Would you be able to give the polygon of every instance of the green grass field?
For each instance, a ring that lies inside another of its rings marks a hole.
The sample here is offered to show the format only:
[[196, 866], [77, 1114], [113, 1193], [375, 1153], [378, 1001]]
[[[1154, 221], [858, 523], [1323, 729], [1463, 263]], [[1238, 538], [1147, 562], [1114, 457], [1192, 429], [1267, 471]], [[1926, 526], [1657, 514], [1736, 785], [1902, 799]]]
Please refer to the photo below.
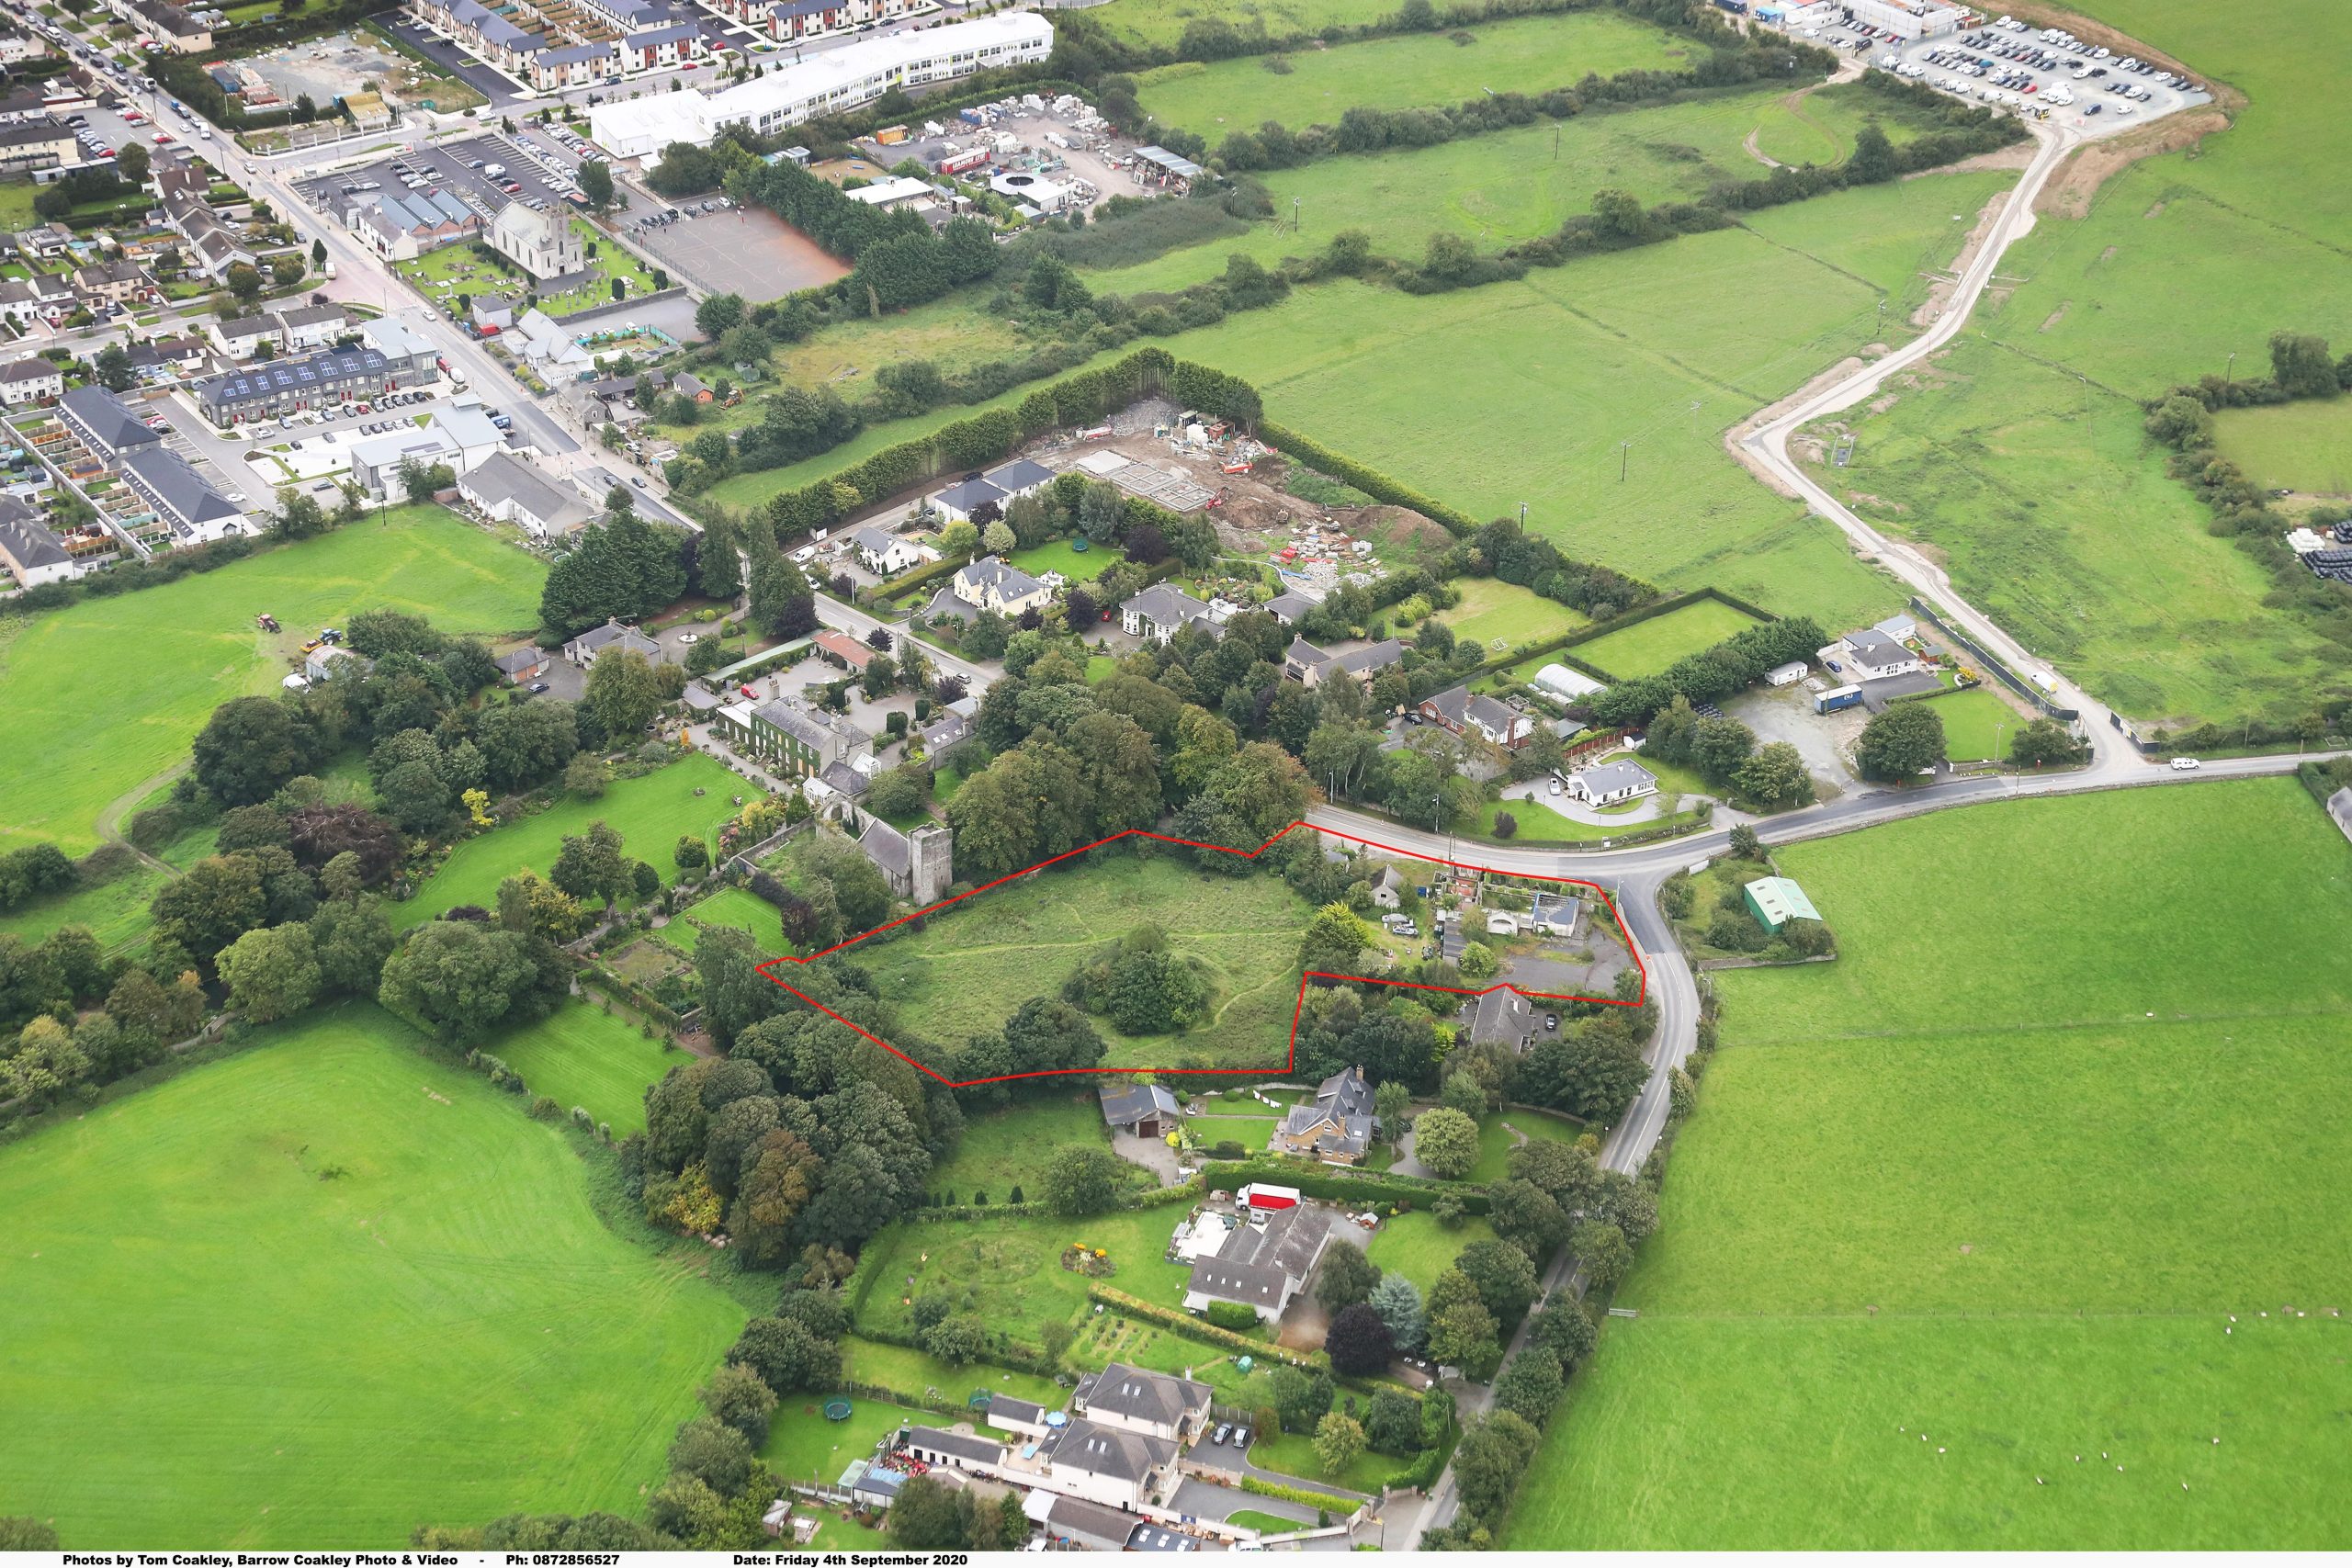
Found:
[[609, 1122], [616, 1140], [645, 1128], [643, 1092], [687, 1056], [641, 1034], [639, 1025], [617, 1014], [609, 1016], [587, 1001], [571, 1001], [552, 1017], [500, 1039], [486, 1047], [522, 1077], [530, 1093], [555, 1099], [568, 1115], [573, 1106], [583, 1106], [597, 1122]]
[[2352, 1159], [2330, 1122], [2352, 1077], [2339, 1046], [2352, 1002], [2352, 855], [2301, 788], [2278, 779], [2128, 792], [1955, 810], [1778, 852], [1841, 935], [1837, 965], [1720, 974], [1724, 1040], [1664, 1187], [1662, 1228], [1616, 1299], [1640, 1316], [1613, 1321], [1523, 1486], [1505, 1545], [1555, 1548], [2234, 1549], [2334, 1546], [2352, 1533], [2338, 1427], [2352, 1390], [2340, 1301], [2350, 1235], [2341, 1202]]
[[917, 1350], [850, 1336], [842, 1342], [844, 1377], [853, 1382], [890, 1388], [919, 1399], [933, 1387], [960, 1403], [976, 1388], [983, 1387], [1057, 1408], [1064, 1396], [1050, 1379], [985, 1366], [953, 1367]]
[[1757, 624], [1753, 617], [1731, 606], [1709, 598], [1577, 646], [1573, 651], [1585, 661], [1622, 680], [1661, 673], [1680, 660], [1702, 651]]
[[134, 863], [124, 874], [100, 886], [39, 899], [0, 914], [0, 932], [16, 934], [36, 943], [64, 925], [86, 926], [103, 949], [112, 953], [140, 942], [151, 928], [150, 905], [167, 879], [164, 874], [142, 863]]
[[1415, 1211], [1386, 1219], [1372, 1237], [1365, 1255], [1385, 1271], [1401, 1272], [1426, 1296], [1440, 1274], [1452, 1265], [1464, 1247], [1478, 1241], [1493, 1239], [1495, 1233], [1485, 1218], [1467, 1216], [1451, 1227], [1443, 1225], [1425, 1211]]
[[545, 811], [461, 842], [411, 900], [392, 906], [390, 912], [396, 928], [419, 924], [458, 905], [494, 906], [499, 881], [527, 865], [546, 875], [559, 852], [561, 837], [584, 833], [592, 823], [601, 819], [622, 835], [627, 854], [653, 864], [667, 881], [675, 880], [676, 867], [671, 852], [679, 836], [697, 832], [708, 839], [735, 811], [732, 796], [752, 787], [713, 759], [696, 752], [640, 777], [617, 781], [599, 799], [585, 801], [567, 797]]
[[2258, 409], [2222, 410], [2215, 418], [2216, 442], [2222, 454], [2236, 463], [2257, 485], [2330, 496], [2352, 495], [2352, 397], [2312, 400]]
[[1948, 757], [1960, 761], [2006, 759], [2011, 743], [2029, 719], [1992, 690], [1982, 686], [1933, 699], [1931, 705], [1944, 725]]
[[[2265, 604], [2271, 583], [2233, 543], [2206, 535], [2207, 513], [2163, 474], [2163, 455], [2142, 436], [2139, 400], [2210, 374], [2266, 375], [2268, 334], [2283, 329], [2352, 340], [2352, 297], [2333, 277], [2352, 209], [2352, 191], [2328, 175], [2352, 152], [2352, 130], [2326, 106], [2324, 62], [2352, 50], [2352, 15], [2319, 0], [2281, 0], [2253, 35], [2187, 0], [2112, 0], [2098, 15], [2248, 97], [2231, 127], [2186, 152], [2140, 161], [2105, 185], [2082, 216], [2051, 215], [2003, 261], [2018, 288], [1987, 301], [1941, 368], [1960, 382], [1856, 420], [1866, 474], [1841, 477], [1903, 510], [1864, 514], [1933, 546], [1961, 592], [2101, 698], [2141, 722], [2300, 716], [2319, 700], [2352, 692], [2340, 659], [2290, 610]], [[2301, 436], [2283, 436], [2278, 455], [2301, 454]]]
[[957, 1042], [997, 1028], [1030, 997], [1058, 995], [1063, 981], [1094, 949], [1145, 922], [1159, 924], [1176, 952], [1205, 961], [1218, 987], [1212, 1018], [1182, 1036], [1125, 1037], [1099, 1017], [1095, 1022], [1110, 1048], [1105, 1066], [1274, 1065], [1281, 1062], [1297, 995], [1298, 944], [1309, 910], [1283, 883], [1271, 877], [1213, 878], [1163, 853], [1145, 862], [1121, 852], [1100, 865], [1070, 863], [1012, 886], [993, 889], [913, 936], [848, 954], [869, 969], [909, 1024], [929, 1039]]
[[1087, 1304], [1088, 1278], [1060, 1266], [1064, 1247], [1080, 1244], [1106, 1250], [1116, 1270], [1104, 1281], [1119, 1290], [1165, 1306], [1181, 1308], [1190, 1266], [1165, 1260], [1170, 1233], [1184, 1215], [1181, 1207], [1162, 1206], [1073, 1219], [1043, 1214], [1001, 1217], [982, 1224], [901, 1224], [867, 1244], [887, 1249], [876, 1268], [877, 1283], [859, 1317], [859, 1326], [909, 1331], [909, 1299], [934, 1290], [970, 1293], [973, 1310], [992, 1326], [1034, 1343], [1046, 1322], [1074, 1319]]
[[1534, 93], [1572, 85], [1589, 73], [1606, 77], [1629, 69], [1675, 70], [1692, 51], [1690, 43], [1648, 24], [1606, 11], [1515, 18], [1464, 31], [1467, 45], [1438, 33], [1398, 35], [1327, 49], [1306, 49], [1283, 57], [1291, 68], [1285, 74], [1268, 69], [1267, 56], [1159, 67], [1137, 79], [1142, 104], [1159, 122], [1204, 135], [1213, 145], [1228, 130], [1253, 130], [1269, 118], [1296, 130], [1316, 123], [1337, 125], [1343, 111], [1355, 106], [1389, 109], [1449, 107], [1488, 91]]
[[691, 952], [698, 946], [700, 932], [709, 928], [729, 927], [751, 932], [767, 953], [783, 952], [780, 915], [775, 907], [741, 887], [726, 887], [692, 905], [660, 933], [673, 944]]
[[560, 1129], [529, 1122], [513, 1099], [415, 1049], [415, 1035], [376, 1008], [356, 1005], [310, 1016], [263, 1047], [142, 1089], [0, 1150], [0, 1246], [8, 1261], [9, 1353], [0, 1359], [0, 1465], [10, 1511], [54, 1520], [66, 1543], [399, 1549], [420, 1522], [477, 1522], [511, 1511], [639, 1511], [640, 1489], [660, 1481], [670, 1435], [746, 1314], [699, 1277], [690, 1253], [656, 1257], [605, 1230], [589, 1202], [590, 1171]]
[[1396, 9], [1387, 0], [1116, 0], [1098, 11], [1098, 18], [1114, 34], [1147, 44], [1173, 46], [1194, 20], [1219, 20], [1246, 34], [1261, 34], [1277, 39], [1315, 34], [1332, 25], [1359, 25], [1382, 19]]
[[1848, 468], [1813, 470], [1875, 525], [1936, 547], [1960, 591], [2026, 644], [2129, 716], [2146, 724], [2233, 718], [2248, 712], [2300, 716], [2324, 696], [2352, 693], [2352, 676], [2327, 641], [2269, 600], [2270, 579], [2245, 552], [2208, 534], [2206, 510], [2165, 470], [2165, 454], [2143, 436], [2139, 405], [1990, 342], [1962, 338], [1920, 383], [1898, 389], [1894, 407], [1861, 423], [1859, 447]]
[[[42, 767], [0, 770], [0, 849], [45, 839], [75, 855], [96, 846], [94, 821], [112, 803], [131, 804], [187, 758], [189, 744], [217, 705], [237, 696], [274, 690], [310, 632], [365, 608], [390, 608], [428, 615], [446, 632], [506, 633], [535, 626], [543, 565], [435, 507], [396, 509], [372, 520], [176, 582], [33, 615], [0, 617], [0, 681], [12, 695], [0, 717], [0, 738], [16, 755], [41, 757]], [[135, 677], [94, 686], [91, 672], [119, 666], [127, 655], [135, 662]], [[273, 613], [287, 630], [275, 636], [257, 629], [254, 615]]]
[[1398, 1470], [1400, 1461], [1393, 1457], [1365, 1450], [1336, 1472], [1327, 1470], [1319, 1459], [1311, 1435], [1272, 1432], [1253, 1432], [1249, 1459], [1260, 1468], [1295, 1476], [1311, 1483], [1318, 1482], [1361, 1493], [1374, 1494]]
[[799, 1396], [778, 1405], [761, 1458], [785, 1480], [829, 1484], [836, 1481], [853, 1460], [873, 1457], [876, 1443], [904, 1425], [932, 1425], [937, 1419], [928, 1411], [855, 1397], [850, 1417], [839, 1423], [827, 1420], [822, 1414], [824, 1395]]
[[[1469, 830], [1485, 838], [1513, 843], [1593, 845], [1629, 831], [1650, 831], [1665, 826], [1696, 819], [1691, 812], [1679, 812], [1668, 818], [1652, 818], [1634, 823], [1600, 825], [1573, 820], [1540, 801], [1512, 800], [1482, 803]], [[1497, 832], [1496, 818], [1498, 814], [1511, 815], [1517, 827], [1506, 840]]]
[[[1010, 1109], [969, 1116], [952, 1156], [934, 1167], [931, 1179], [932, 1191], [954, 1193], [958, 1201], [970, 1202], [976, 1191], [986, 1193], [992, 1202], [1010, 1202], [1013, 1187], [1022, 1186], [1025, 1199], [1035, 1201], [1043, 1195], [1042, 1179], [1054, 1156], [1065, 1147], [1109, 1146], [1110, 1140], [1095, 1090], [1090, 1086], [1071, 1093], [1021, 1101]], [[1138, 1185], [1154, 1185], [1155, 1180], [1138, 1168], [1129, 1168]]]
[[[1515, 1107], [1483, 1117], [1480, 1122], [1480, 1155], [1477, 1162], [1464, 1179], [1474, 1184], [1489, 1185], [1506, 1180], [1509, 1152], [1524, 1141], [1576, 1142], [1588, 1129], [1562, 1116]], [[1512, 1137], [1514, 1129], [1521, 1136]]]
[[1591, 624], [1581, 613], [1537, 594], [1529, 589], [1489, 577], [1459, 579], [1452, 585], [1462, 591], [1462, 604], [1437, 615], [1460, 637], [1491, 648], [1498, 639], [1506, 649], [1540, 639], [1569, 634]]

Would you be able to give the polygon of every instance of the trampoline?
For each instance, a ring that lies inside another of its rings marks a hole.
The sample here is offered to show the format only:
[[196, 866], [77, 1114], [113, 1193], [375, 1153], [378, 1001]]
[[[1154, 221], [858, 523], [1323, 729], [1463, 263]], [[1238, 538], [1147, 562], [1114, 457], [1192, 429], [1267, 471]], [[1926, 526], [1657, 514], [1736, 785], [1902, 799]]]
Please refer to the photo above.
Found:
[[828, 1421], [840, 1422], [848, 1419], [853, 1413], [853, 1403], [847, 1399], [835, 1399], [827, 1402], [823, 1406], [823, 1415]]

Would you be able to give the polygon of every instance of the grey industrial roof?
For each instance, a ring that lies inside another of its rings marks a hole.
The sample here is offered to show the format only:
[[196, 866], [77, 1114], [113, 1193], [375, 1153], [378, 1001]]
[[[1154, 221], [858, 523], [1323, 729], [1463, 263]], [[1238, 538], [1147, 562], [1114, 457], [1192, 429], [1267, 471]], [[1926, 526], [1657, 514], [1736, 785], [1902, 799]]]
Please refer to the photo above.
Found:
[[1197, 178], [1204, 171], [1201, 165], [1157, 145], [1148, 145], [1137, 148], [1136, 156], [1181, 177]]

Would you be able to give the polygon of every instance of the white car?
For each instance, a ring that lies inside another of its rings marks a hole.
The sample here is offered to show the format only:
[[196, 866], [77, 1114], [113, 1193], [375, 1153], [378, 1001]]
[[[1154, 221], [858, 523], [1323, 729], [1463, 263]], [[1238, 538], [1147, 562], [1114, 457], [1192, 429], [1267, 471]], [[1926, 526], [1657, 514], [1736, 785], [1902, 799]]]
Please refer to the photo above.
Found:
[[2199, 769], [2201, 765], [2199, 759], [2192, 757], [2176, 757], [2170, 760], [2169, 766], [2176, 771], [2193, 771]]
[[1563, 786], [1556, 778], [1549, 782], [1548, 794], [1555, 796], [1560, 795], [1563, 792]]

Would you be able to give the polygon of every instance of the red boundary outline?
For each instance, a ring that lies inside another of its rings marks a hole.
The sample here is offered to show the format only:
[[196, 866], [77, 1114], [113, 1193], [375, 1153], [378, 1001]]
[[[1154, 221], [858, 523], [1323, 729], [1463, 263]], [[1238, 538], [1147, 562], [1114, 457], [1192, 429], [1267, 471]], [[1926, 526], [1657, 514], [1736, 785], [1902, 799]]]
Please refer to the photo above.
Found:
[[[1295, 1061], [1295, 1038], [1309, 979], [1320, 979], [1438, 991], [1474, 998], [1507, 989], [1532, 1001], [1580, 1001], [1602, 1005], [1640, 1006], [1646, 994], [1647, 974], [1631, 933], [1608, 894], [1595, 883], [1483, 866], [1408, 850], [1300, 820], [1290, 823], [1255, 850], [1244, 852], [1219, 845], [1200, 843], [1138, 829], [1127, 829], [1053, 857], [900, 918], [806, 957], [780, 956], [756, 965], [759, 973], [808, 1005], [951, 1089], [1037, 1077], [1119, 1073], [1211, 1076], [1260, 1076], [1272, 1071], [1289, 1072]], [[1319, 971], [1302, 971], [1286, 1059], [1279, 1068], [1164, 1068], [1132, 1066], [1045, 1070], [964, 1081], [952, 1080], [802, 992], [775, 973], [781, 964], [803, 964], [850, 948], [872, 936], [1125, 838], [1136, 836], [1171, 844], [1254, 859], [1302, 826], [1320, 834], [1425, 863], [1586, 888], [1609, 910], [1642, 979], [1641, 990], [1633, 1000], [1534, 992], [1506, 983], [1476, 990]]]

